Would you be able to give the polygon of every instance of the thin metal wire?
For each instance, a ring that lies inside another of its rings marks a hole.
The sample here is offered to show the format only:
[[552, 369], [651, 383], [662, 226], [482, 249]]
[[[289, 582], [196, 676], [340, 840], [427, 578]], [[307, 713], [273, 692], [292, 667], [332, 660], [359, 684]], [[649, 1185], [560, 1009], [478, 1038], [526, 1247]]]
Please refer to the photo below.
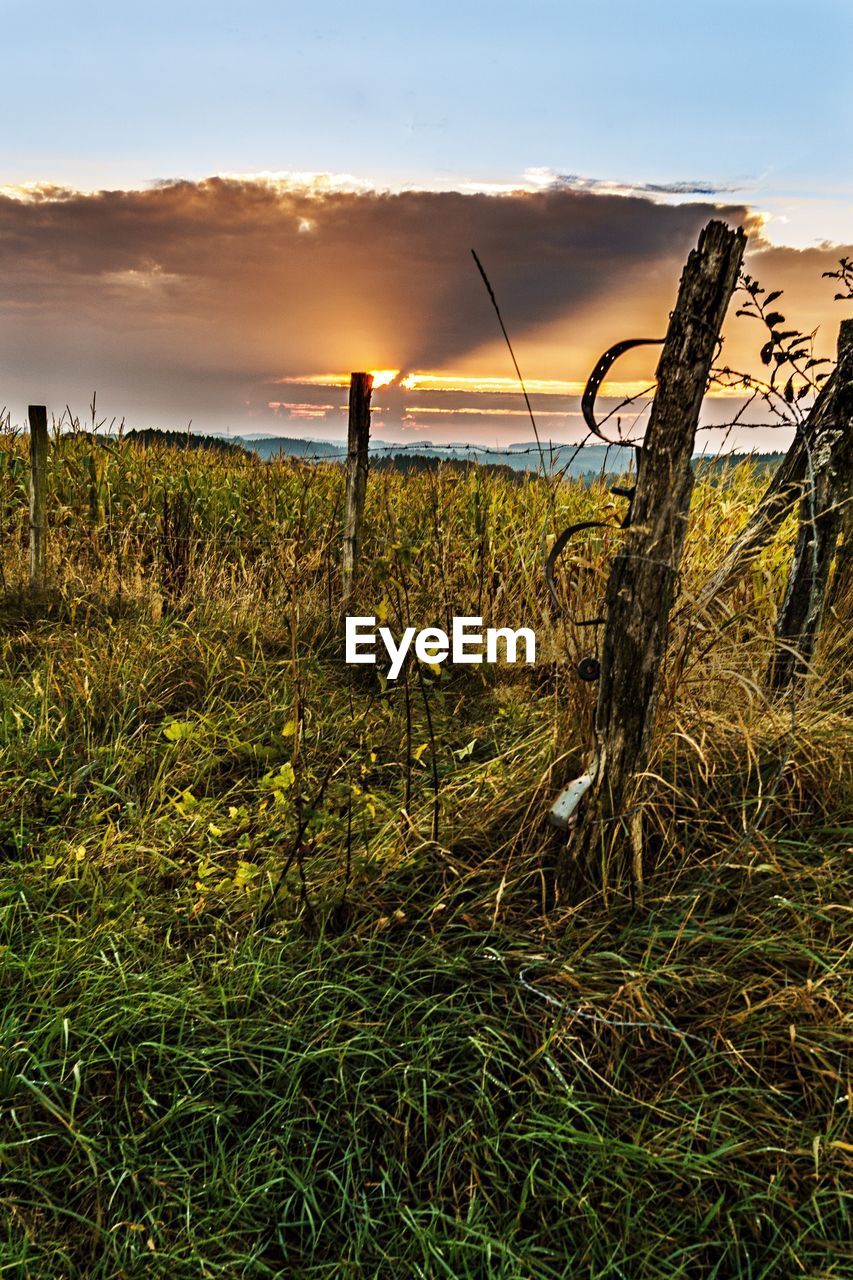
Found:
[[562, 1001], [530, 983], [527, 979], [528, 968], [519, 971], [518, 982], [526, 990], [560, 1010], [562, 1017], [570, 1016], [616, 1028], [660, 1030], [703, 1045], [716, 1051], [717, 1046], [709, 1039], [658, 1021], [646, 1021], [608, 1018], [603, 1015], [567, 1006], [567, 1001]]

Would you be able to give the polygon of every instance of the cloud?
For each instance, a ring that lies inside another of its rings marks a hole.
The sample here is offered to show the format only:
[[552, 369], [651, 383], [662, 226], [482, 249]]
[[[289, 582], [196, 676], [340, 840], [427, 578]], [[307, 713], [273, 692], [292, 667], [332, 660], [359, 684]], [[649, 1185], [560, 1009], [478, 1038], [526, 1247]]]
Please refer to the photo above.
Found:
[[[197, 427], [271, 425], [280, 430], [283, 413], [305, 418], [309, 396], [276, 392], [276, 380], [329, 369], [371, 368], [507, 375], [507, 361], [492, 309], [468, 252], [475, 247], [490, 277], [529, 376], [582, 381], [602, 346], [623, 336], [654, 334], [664, 328], [686, 253], [711, 215], [748, 228], [755, 246], [753, 273], [807, 301], [800, 314], [829, 316], [831, 297], [819, 275], [840, 253], [828, 247], [802, 255], [763, 244], [760, 217], [745, 206], [704, 199], [668, 205], [653, 197], [665, 188], [652, 185], [616, 194], [600, 181], [571, 177], [496, 194], [473, 191], [378, 191], [349, 176], [305, 174], [161, 182], [146, 190], [81, 192], [49, 186], [0, 191], [0, 400], [20, 413], [28, 401], [86, 405], [94, 388], [111, 415], [168, 427], [192, 417]], [[627, 360], [626, 378], [647, 375]]]
[[733, 194], [739, 188], [729, 185], [721, 185], [707, 180], [683, 181], [668, 183], [630, 183], [584, 177], [572, 174], [554, 174], [550, 181], [553, 187], [594, 194], [654, 196], [667, 195], [713, 197]]

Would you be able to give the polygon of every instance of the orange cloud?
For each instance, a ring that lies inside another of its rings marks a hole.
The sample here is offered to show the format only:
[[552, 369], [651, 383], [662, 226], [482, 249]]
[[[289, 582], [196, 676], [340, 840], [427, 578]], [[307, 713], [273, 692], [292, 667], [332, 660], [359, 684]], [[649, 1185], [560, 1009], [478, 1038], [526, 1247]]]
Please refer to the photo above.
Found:
[[[683, 262], [702, 224], [713, 214], [747, 226], [754, 235], [748, 269], [770, 287], [784, 288], [789, 319], [800, 329], [818, 328], [819, 350], [831, 349], [837, 318], [830, 286], [820, 275], [850, 246], [799, 251], [769, 247], [761, 239], [759, 217], [743, 206], [701, 201], [673, 206], [656, 202], [651, 193], [621, 194], [569, 184], [503, 192], [375, 191], [356, 180], [270, 176], [266, 179], [218, 178], [164, 183], [142, 191], [74, 192], [49, 185], [0, 191], [0, 344], [3, 355], [1, 398], [19, 419], [29, 401], [85, 407], [95, 388], [108, 416], [126, 416], [132, 425], [178, 426], [191, 417], [196, 428], [281, 429], [281, 416], [320, 421], [313, 391], [325, 404], [329, 390], [346, 388], [349, 369], [403, 370], [383, 388], [383, 418], [390, 430], [405, 419], [407, 395], [442, 409], [476, 394], [482, 409], [510, 408], [505, 397], [518, 393], [490, 304], [469, 258], [475, 246], [491, 276], [532, 393], [567, 416], [591, 365], [604, 347], [624, 336], [656, 335], [666, 324]], [[627, 357], [607, 390], [619, 397], [648, 384], [655, 356]], [[754, 362], [761, 334], [746, 321], [728, 325], [726, 357], [733, 364]], [[304, 387], [285, 401], [275, 388]]]

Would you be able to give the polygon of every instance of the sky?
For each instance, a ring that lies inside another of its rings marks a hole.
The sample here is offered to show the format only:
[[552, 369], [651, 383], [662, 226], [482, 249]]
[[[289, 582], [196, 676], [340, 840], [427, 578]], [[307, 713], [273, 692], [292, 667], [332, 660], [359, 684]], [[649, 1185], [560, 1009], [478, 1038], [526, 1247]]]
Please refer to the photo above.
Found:
[[[548, 438], [579, 439], [578, 390], [602, 348], [625, 336], [655, 336], [667, 322], [684, 257], [709, 216], [747, 227], [750, 271], [783, 295], [789, 322], [816, 335], [816, 353], [831, 355], [842, 310], [822, 272], [853, 251], [853, 185], [848, 162], [853, 86], [846, 72], [853, 49], [853, 7], [847, 0], [718, 2], [712, 8], [667, 1], [382, 4], [198, 3], [10, 3], [0, 0], [7, 96], [0, 133], [0, 401], [18, 421], [30, 400], [84, 414], [96, 389], [98, 417], [145, 425], [339, 438], [343, 430], [346, 374], [356, 368], [398, 371], [393, 386], [375, 392], [374, 428], [378, 437], [510, 443], [530, 436], [507, 354], [469, 250], [476, 247], [492, 280]], [[732, 318], [726, 328], [726, 362], [754, 369], [761, 336], [754, 322]], [[614, 372], [614, 396], [648, 381], [655, 361], [647, 355], [627, 357]]]

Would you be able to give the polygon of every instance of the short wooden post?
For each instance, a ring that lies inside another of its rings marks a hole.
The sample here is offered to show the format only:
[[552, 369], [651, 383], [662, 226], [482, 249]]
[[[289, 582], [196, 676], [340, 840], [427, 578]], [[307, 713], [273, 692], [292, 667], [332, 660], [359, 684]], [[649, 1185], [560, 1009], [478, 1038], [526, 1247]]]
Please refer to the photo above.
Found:
[[370, 406], [373, 383], [372, 375], [365, 372], [352, 372], [349, 395], [348, 446], [342, 557], [342, 605], [346, 607], [352, 592], [354, 578], [357, 568], [361, 539], [361, 530], [366, 491], [369, 460]]
[[808, 448], [808, 473], [800, 506], [798, 530], [785, 595], [776, 625], [776, 649], [768, 671], [768, 684], [775, 693], [788, 688], [793, 680], [807, 673], [818, 639], [830, 578], [830, 572], [847, 507], [853, 500], [853, 319], [841, 322], [838, 343], [838, 359], [835, 373], [836, 385], [832, 415], [825, 418]]
[[[671, 608], [683, 546], [693, 485], [692, 456], [699, 414], [719, 333], [738, 275], [745, 244], [744, 234], [713, 220], [705, 228], [685, 267], [657, 371], [657, 390], [642, 451], [630, 523], [609, 577], [596, 722], [597, 751], [593, 785], [575, 835], [571, 854], [586, 870], [596, 865], [606, 885], [614, 869], [620, 879], [624, 852], [632, 851], [631, 872], [635, 892], [640, 895], [643, 881], [642, 828], [635, 797], [640, 775], [647, 766]], [[566, 858], [564, 881], [571, 880], [571, 862]]]
[[30, 405], [28, 409], [30, 437], [30, 589], [37, 594], [44, 589], [46, 578], [47, 524], [46, 517], [46, 502], [48, 439], [47, 412], [45, 405]]

